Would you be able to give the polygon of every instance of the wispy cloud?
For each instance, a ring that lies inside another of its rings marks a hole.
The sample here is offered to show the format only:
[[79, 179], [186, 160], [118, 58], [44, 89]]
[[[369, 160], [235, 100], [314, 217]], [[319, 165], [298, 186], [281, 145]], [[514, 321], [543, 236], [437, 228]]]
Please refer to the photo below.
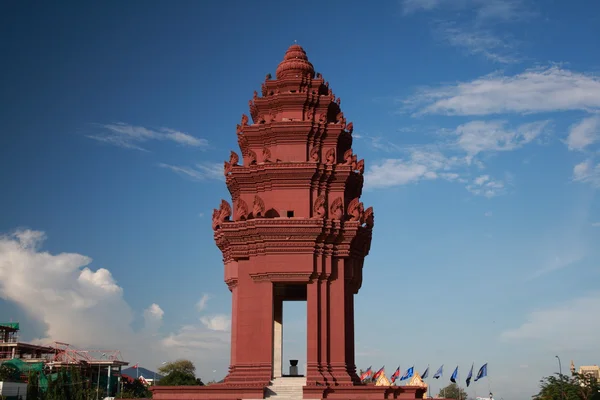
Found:
[[533, 311], [527, 316], [526, 321], [519, 327], [501, 332], [501, 339], [512, 342], [521, 341], [537, 342], [549, 350], [565, 350], [595, 352], [600, 350], [600, 344], [597, 339], [597, 333], [600, 328], [600, 319], [589, 317], [596, 314], [600, 306], [600, 293], [592, 293], [549, 308]]
[[479, 196], [483, 196], [489, 198], [495, 197], [505, 193], [505, 186], [504, 182], [497, 180], [492, 179], [489, 175], [481, 175], [473, 180], [473, 181], [466, 186], [467, 190], [472, 193]]
[[570, 150], [582, 150], [599, 140], [600, 140], [600, 116], [593, 116], [584, 119], [581, 121], [571, 126], [567, 140], [567, 144]]
[[365, 182], [368, 188], [382, 188], [409, 184], [424, 180], [444, 179], [452, 181], [460, 179], [460, 175], [452, 171], [454, 168], [464, 162], [457, 157], [446, 157], [440, 152], [429, 152], [417, 150], [410, 150], [407, 158], [387, 159], [372, 165], [366, 173]]
[[435, 14], [437, 19], [433, 23], [435, 36], [439, 39], [446, 42], [452, 46], [464, 49], [469, 55], [481, 55], [493, 62], [502, 63], [514, 63], [520, 61], [516, 49], [518, 43], [514, 38], [498, 34], [495, 29], [497, 24], [520, 21], [535, 15], [521, 0], [404, 0], [402, 3], [404, 14], [408, 15], [420, 12], [433, 13], [437, 11], [444, 11], [443, 15]]
[[205, 310], [207, 306], [208, 300], [210, 299], [210, 295], [205, 293], [206, 294], [203, 294], [199, 301], [196, 304], [196, 309], [201, 312]]
[[196, 164], [194, 167], [173, 165], [164, 163], [158, 163], [159, 167], [168, 169], [178, 174], [189, 178], [195, 181], [214, 180], [224, 180], [223, 168], [222, 164], [210, 163]]
[[476, 26], [465, 24], [457, 24], [453, 22], [451, 23], [440, 23], [437, 27], [435, 31], [437, 37], [455, 47], [463, 48], [469, 55], [481, 55], [491, 61], [499, 63], [508, 64], [519, 62], [520, 58], [516, 55], [513, 42], [505, 39], [494, 33], [488, 28], [483, 28]]
[[577, 182], [586, 183], [592, 185], [593, 187], [600, 188], [600, 163], [595, 164], [591, 159], [589, 159], [574, 166], [573, 171], [573, 180]]
[[524, 114], [573, 110], [600, 111], [600, 77], [571, 71], [555, 66], [550, 67], [529, 69], [522, 73], [514, 76], [506, 76], [496, 73], [481, 77], [470, 82], [465, 82], [433, 88], [424, 88], [412, 97], [403, 102], [408, 109], [416, 110], [416, 115], [427, 114], [434, 114], [467, 116], [512, 113]]
[[458, 137], [456, 144], [467, 153], [468, 163], [473, 157], [482, 152], [499, 151], [510, 151], [521, 147], [529, 143], [539, 136], [549, 124], [549, 120], [523, 124], [514, 129], [506, 129], [507, 121], [472, 121], [457, 127], [455, 133]]
[[171, 141], [181, 145], [200, 148], [204, 148], [208, 147], [208, 141], [174, 129], [166, 128], [152, 129], [140, 126], [136, 126], [120, 122], [119, 123], [98, 125], [102, 129], [102, 133], [86, 136], [89, 138], [102, 142], [124, 148], [144, 151], [148, 151], [139, 144], [152, 140]]

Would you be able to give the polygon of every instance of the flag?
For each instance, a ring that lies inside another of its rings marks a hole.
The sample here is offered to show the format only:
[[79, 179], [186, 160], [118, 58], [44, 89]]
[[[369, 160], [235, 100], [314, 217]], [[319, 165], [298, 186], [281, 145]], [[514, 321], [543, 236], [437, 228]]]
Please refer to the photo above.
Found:
[[437, 371], [433, 377], [435, 379], [439, 379], [443, 374], [443, 364]]
[[469, 373], [466, 379], [466, 386], [469, 387], [473, 372], [474, 363], [473, 363]]
[[392, 374], [391, 378], [391, 382], [394, 383], [396, 379], [400, 376], [400, 367], [398, 367], [396, 371]]
[[137, 363], [131, 368], [136, 369], [138, 368], [138, 363]]
[[480, 379], [487, 376], [487, 363], [485, 363], [479, 370], [476, 377], [474, 381], [476, 382]]
[[458, 376], [458, 366], [457, 366], [452, 375], [450, 379], [451, 382], [456, 383], [456, 380]]
[[372, 379], [375, 380], [383, 373], [384, 373], [384, 370], [385, 366], [384, 366], [373, 375]]
[[407, 370], [402, 376], [400, 379], [402, 381], [408, 379], [413, 376], [414, 370], [414, 366], [407, 369]]
[[367, 370], [362, 373], [360, 377], [361, 381], [363, 381], [369, 377], [372, 373], [372, 367], [370, 366]]
[[423, 379], [427, 378], [429, 369], [429, 365], [424, 372], [421, 377]]

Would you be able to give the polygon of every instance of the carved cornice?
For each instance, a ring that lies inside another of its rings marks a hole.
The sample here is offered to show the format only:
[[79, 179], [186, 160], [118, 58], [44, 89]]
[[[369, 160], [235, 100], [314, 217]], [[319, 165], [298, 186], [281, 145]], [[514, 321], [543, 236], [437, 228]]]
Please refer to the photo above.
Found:
[[250, 274], [250, 277], [255, 281], [260, 281], [283, 282], [287, 282], [308, 283], [312, 275], [312, 272], [306, 273], [274, 273], [268, 272], [266, 273], [260, 273]]

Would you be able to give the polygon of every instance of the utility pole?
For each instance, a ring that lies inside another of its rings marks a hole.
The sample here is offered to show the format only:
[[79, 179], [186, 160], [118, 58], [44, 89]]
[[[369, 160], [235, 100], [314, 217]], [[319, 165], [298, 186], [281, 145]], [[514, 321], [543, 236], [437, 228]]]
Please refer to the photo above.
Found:
[[561, 393], [561, 398], [565, 399], [564, 398], [564, 391], [563, 382], [562, 369], [560, 357], [558, 355], [554, 356], [557, 358], [559, 366], [559, 374]]

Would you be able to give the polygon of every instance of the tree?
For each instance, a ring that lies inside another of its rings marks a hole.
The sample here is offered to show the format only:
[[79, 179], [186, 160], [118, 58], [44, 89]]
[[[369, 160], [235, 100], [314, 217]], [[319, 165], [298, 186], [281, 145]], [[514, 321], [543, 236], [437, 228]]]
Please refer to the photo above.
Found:
[[459, 387], [456, 383], [452, 383], [447, 386], [443, 388], [439, 391], [438, 397], [442, 398], [468, 400], [467, 394], [463, 388]]
[[168, 375], [175, 371], [181, 372], [185, 374], [195, 376], [196, 369], [194, 365], [191, 361], [184, 359], [180, 359], [175, 361], [166, 363], [166, 364], [159, 368], [159, 373], [164, 376]]
[[125, 382], [123, 385], [123, 390], [118, 398], [152, 398], [152, 392], [138, 379], [136, 379], [131, 382]]
[[18, 382], [20, 377], [20, 374], [18, 369], [12, 365], [4, 364], [0, 364], [0, 381], [9, 382]]
[[596, 378], [587, 374], [581, 374], [573, 372], [571, 377], [559, 374], [555, 376], [544, 377], [540, 382], [540, 391], [537, 395], [533, 396], [533, 400], [600, 400], [600, 384]]
[[193, 375], [188, 374], [180, 371], [173, 371], [158, 381], [157, 385], [164, 386], [204, 386], [203, 382], [198, 378]]

